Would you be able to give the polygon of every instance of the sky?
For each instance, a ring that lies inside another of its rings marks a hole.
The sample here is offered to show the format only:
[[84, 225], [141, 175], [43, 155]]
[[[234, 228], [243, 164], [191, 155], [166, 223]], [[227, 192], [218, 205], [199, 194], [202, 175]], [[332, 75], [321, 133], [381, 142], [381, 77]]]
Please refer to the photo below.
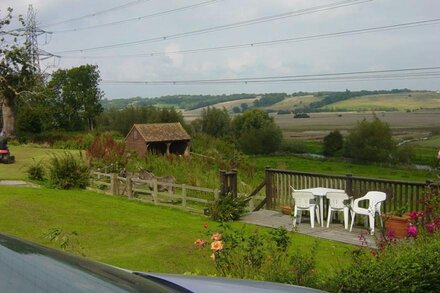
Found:
[[[440, 90], [439, 78], [421, 79], [328, 82], [320, 81], [303, 83], [289, 82], [270, 84], [251, 84], [245, 83], [208, 85], [204, 84], [178, 85], [112, 84], [107, 81], [159, 81], [192, 80], [315, 74], [440, 66], [440, 22], [409, 28], [295, 42], [277, 43], [267, 46], [248, 46], [240, 48], [199, 52], [188, 54], [171, 52], [295, 38], [440, 18], [440, 0], [375, 0], [356, 3], [352, 5], [222, 30], [175, 38], [168, 36], [219, 26], [337, 3], [343, 0], [138, 0], [0, 0], [0, 15], [4, 15], [6, 7], [13, 7], [15, 15], [26, 14], [30, 3], [36, 11], [37, 26], [52, 34], [44, 34], [38, 37], [39, 48], [60, 57], [47, 59], [41, 63], [42, 70], [49, 73], [60, 68], [69, 68], [86, 64], [98, 65], [102, 81], [100, 85], [107, 99], [135, 97], [153, 97], [178, 94], [221, 94], [313, 91], [409, 88], [414, 89]], [[136, 44], [89, 50], [93, 48], [153, 39], [160, 39]], [[178, 9], [172, 13], [158, 13]], [[190, 9], [178, 10], [192, 5]]]

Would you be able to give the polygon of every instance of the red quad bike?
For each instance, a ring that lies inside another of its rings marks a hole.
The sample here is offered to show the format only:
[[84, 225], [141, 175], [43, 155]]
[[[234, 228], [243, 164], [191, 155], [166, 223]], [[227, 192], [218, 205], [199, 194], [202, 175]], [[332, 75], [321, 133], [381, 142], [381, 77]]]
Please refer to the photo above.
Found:
[[15, 161], [15, 156], [11, 156], [8, 148], [4, 149], [0, 149], [0, 162], [3, 163], [7, 164], [14, 163]]

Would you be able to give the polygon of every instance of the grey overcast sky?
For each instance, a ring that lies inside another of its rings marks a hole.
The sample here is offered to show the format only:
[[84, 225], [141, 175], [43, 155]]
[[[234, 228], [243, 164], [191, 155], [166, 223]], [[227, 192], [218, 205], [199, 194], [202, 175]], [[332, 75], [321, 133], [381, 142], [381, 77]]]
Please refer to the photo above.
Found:
[[[132, 42], [177, 34], [335, 3], [343, 0], [222, 0], [216, 1], [194, 0], [0, 0], [1, 11], [8, 7], [14, 8], [14, 14], [26, 14], [29, 3], [37, 12], [37, 22], [40, 27], [53, 33], [51, 37], [39, 36], [40, 49], [62, 56], [60, 59], [43, 61], [42, 68], [49, 72], [59, 68], [68, 68], [85, 64], [98, 64], [102, 80], [135, 81], [186, 80], [295, 75], [440, 66], [440, 21], [434, 24], [409, 28], [306, 41], [185, 54], [160, 54], [153, 56], [139, 55], [154, 52], [168, 52], [242, 44], [300, 37], [440, 18], [440, 0], [376, 0], [338, 8], [218, 31], [133, 45], [72, 52], [64, 52]], [[440, 90], [439, 77], [430, 79], [360, 81], [262, 84], [208, 85], [163, 85], [157, 86], [101, 83], [101, 87], [108, 99], [138, 96], [149, 97], [173, 94], [211, 94], [285, 92], [290, 93], [299, 91], [382, 89], [402, 88]], [[194, 5], [191, 9], [154, 16], [146, 16], [183, 7]], [[123, 22], [118, 24], [98, 26], [119, 21]], [[62, 22], [73, 18], [80, 18], [74, 21]], [[120, 57], [125, 55], [138, 55], [133, 57]], [[123, 21], [137, 18], [133, 21]]]

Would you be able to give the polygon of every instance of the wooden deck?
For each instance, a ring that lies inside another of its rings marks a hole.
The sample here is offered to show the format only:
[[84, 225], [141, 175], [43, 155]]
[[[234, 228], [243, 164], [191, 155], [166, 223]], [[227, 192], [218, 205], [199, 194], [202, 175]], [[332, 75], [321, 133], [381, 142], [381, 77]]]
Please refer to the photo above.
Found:
[[[309, 219], [303, 217], [301, 224], [297, 225], [296, 232], [298, 233], [320, 238], [336, 241], [359, 246], [367, 246], [371, 248], [376, 248], [375, 236], [370, 236], [367, 228], [358, 227], [354, 227], [352, 233], [344, 229], [343, 224], [338, 223], [330, 224], [330, 228], [322, 227], [315, 222], [315, 229], [311, 229]], [[282, 214], [281, 212], [269, 210], [259, 210], [259, 211], [251, 213], [242, 217], [241, 222], [263, 226], [276, 228], [281, 226], [285, 228], [289, 231], [293, 231], [292, 219], [290, 216]], [[362, 233], [365, 237], [366, 243], [362, 243], [359, 237]]]

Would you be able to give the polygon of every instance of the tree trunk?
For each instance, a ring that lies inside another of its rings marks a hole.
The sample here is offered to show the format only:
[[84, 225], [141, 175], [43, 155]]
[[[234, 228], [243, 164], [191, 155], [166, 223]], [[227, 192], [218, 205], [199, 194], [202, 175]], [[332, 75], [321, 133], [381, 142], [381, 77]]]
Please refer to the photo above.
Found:
[[15, 135], [15, 104], [7, 99], [3, 99], [2, 108], [3, 129], [3, 130], [6, 134], [7, 137], [14, 137]]

